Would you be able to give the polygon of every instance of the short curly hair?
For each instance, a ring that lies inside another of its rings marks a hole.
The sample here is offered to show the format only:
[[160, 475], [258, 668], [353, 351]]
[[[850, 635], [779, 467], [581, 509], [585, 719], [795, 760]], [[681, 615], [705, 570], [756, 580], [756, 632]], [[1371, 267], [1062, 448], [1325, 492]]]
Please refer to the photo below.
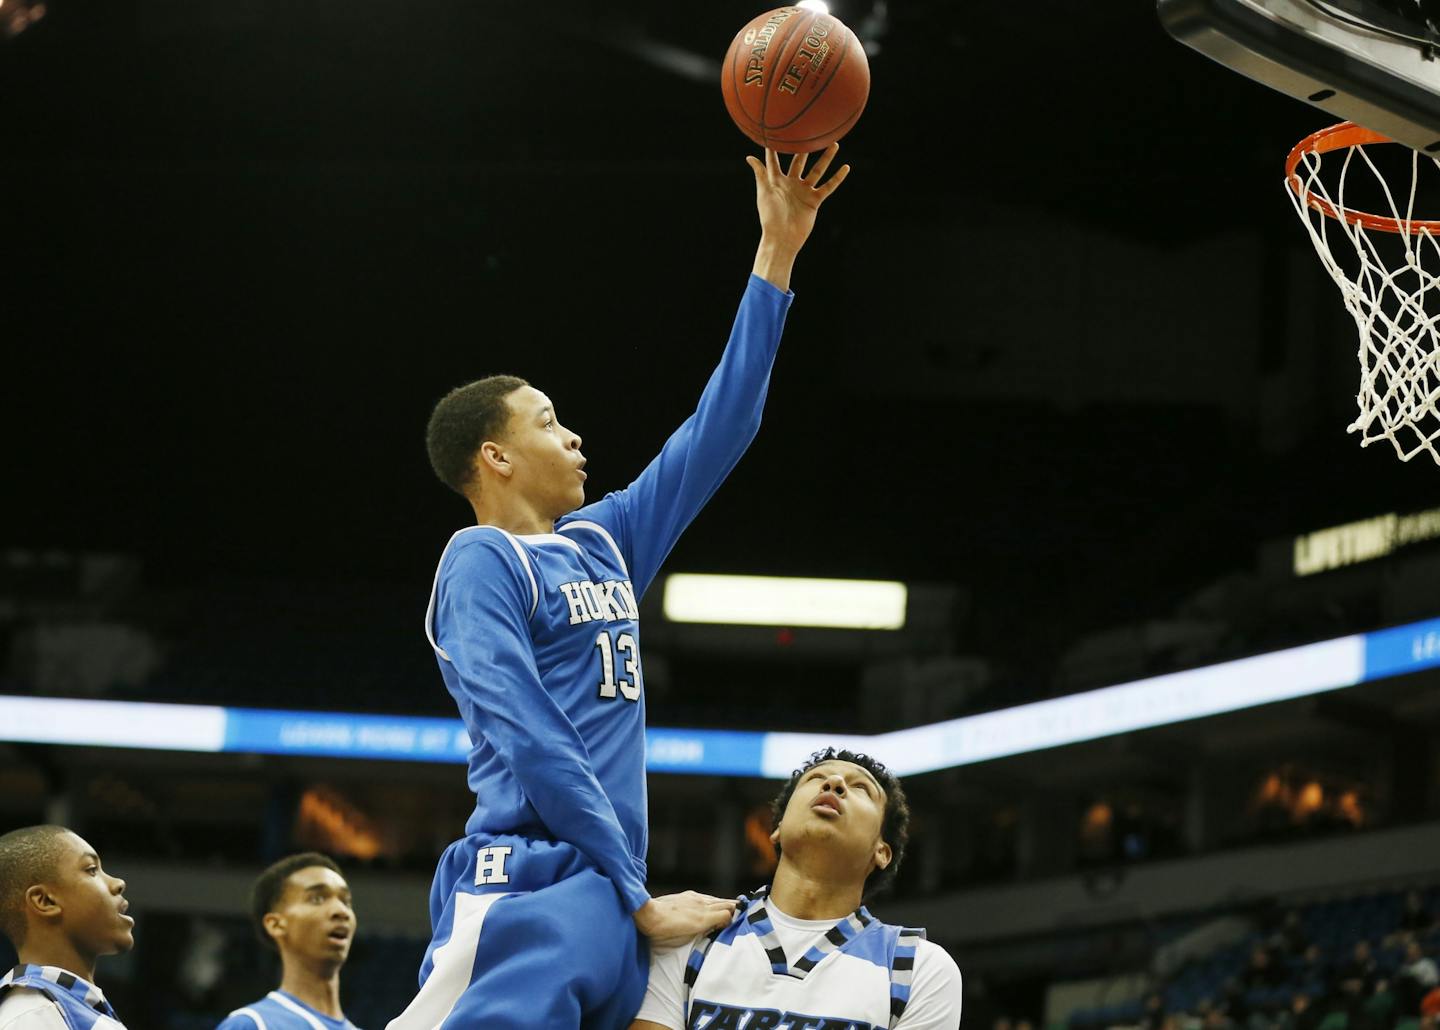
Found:
[[[867, 754], [830, 747], [813, 753], [802, 767], [794, 771], [785, 786], [771, 803], [773, 828], [778, 828], [791, 798], [802, 776], [812, 768], [827, 761], [844, 761], [863, 767], [876, 779], [885, 793], [885, 808], [880, 836], [891, 846], [892, 860], [885, 868], [872, 870], [864, 884], [861, 897], [868, 898], [891, 887], [898, 873], [908, 840], [910, 813], [907, 799], [900, 781], [885, 765]], [[778, 840], [775, 848], [778, 856], [781, 850]]]
[[473, 478], [475, 454], [485, 441], [501, 438], [512, 413], [506, 398], [515, 391], [529, 385], [524, 379], [510, 375], [492, 375], [452, 390], [437, 403], [429, 418], [426, 434], [426, 446], [432, 469], [445, 485], [464, 496]]

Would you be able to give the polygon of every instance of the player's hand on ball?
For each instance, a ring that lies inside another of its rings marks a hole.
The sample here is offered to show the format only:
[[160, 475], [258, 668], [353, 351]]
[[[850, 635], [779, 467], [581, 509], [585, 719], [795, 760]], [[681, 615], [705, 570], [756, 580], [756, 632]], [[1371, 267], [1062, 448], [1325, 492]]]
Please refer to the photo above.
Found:
[[805, 166], [812, 155], [800, 154], [791, 156], [788, 169], [782, 171], [779, 154], [766, 148], [764, 162], [752, 156], [745, 158], [756, 178], [757, 206], [764, 237], [775, 244], [799, 250], [812, 231], [818, 208], [844, 182], [851, 168], [844, 164], [822, 186], [821, 181], [838, 152], [839, 143], [831, 143], [818, 157], [808, 171]]
[[640, 932], [657, 944], [677, 943], [725, 926], [729, 923], [735, 911], [736, 903], [734, 899], [719, 898], [693, 891], [652, 898], [634, 914], [633, 918]]

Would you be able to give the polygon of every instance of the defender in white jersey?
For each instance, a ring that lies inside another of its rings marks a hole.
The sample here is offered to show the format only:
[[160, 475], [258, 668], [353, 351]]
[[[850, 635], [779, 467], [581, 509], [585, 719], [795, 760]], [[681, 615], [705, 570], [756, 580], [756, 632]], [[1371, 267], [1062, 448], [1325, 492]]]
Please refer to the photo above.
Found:
[[251, 889], [250, 909], [259, 940], [279, 953], [283, 972], [279, 987], [259, 1000], [230, 1013], [216, 1030], [356, 1030], [343, 1014], [340, 1004], [340, 971], [348, 957], [357, 924], [350, 888], [334, 861], [321, 853], [308, 852], [285, 857], [264, 870]]
[[631, 1030], [953, 1030], [960, 1022], [963, 981], [955, 963], [943, 949], [925, 939], [925, 930], [880, 923], [861, 903], [862, 898], [889, 885], [898, 870], [908, 835], [909, 808], [898, 779], [870, 756], [832, 748], [817, 753], [794, 774], [773, 804], [778, 865], [771, 886], [739, 899], [737, 915], [728, 926], [675, 948], [653, 950], [647, 994]]
[[15, 948], [21, 964], [0, 975], [0, 1027], [4, 1030], [124, 1030], [104, 994], [94, 983], [97, 958], [132, 949], [134, 920], [126, 912], [125, 881], [104, 871], [97, 852], [80, 837], [62, 826], [40, 825], [18, 829], [0, 836], [0, 930]]

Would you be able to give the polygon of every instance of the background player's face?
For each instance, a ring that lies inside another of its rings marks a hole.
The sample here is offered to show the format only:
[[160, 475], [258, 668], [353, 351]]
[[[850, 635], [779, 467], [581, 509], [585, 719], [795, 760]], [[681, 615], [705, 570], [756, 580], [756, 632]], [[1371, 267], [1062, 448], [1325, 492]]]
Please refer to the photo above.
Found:
[[804, 849], [814, 846], [823, 847], [828, 857], [842, 858], [853, 864], [858, 878], [862, 881], [874, 867], [888, 864], [892, 851], [881, 838], [887, 796], [872, 775], [861, 766], [840, 760], [831, 760], [819, 764], [802, 774], [772, 837], [780, 843], [783, 855], [798, 858]]
[[550, 399], [540, 391], [528, 385], [511, 393], [506, 399], [511, 412], [506, 440], [503, 449], [514, 470], [515, 482], [542, 512], [552, 517], [558, 517], [576, 509], [584, 503], [585, 459], [580, 450], [581, 438], [559, 423]]
[[106, 955], [129, 950], [134, 944], [133, 931], [134, 919], [125, 913], [129, 903], [124, 899], [125, 881], [104, 871], [98, 855], [90, 845], [76, 834], [67, 833], [62, 841], [63, 851], [48, 889], [60, 906], [65, 932], [81, 952], [92, 955]]
[[351, 893], [347, 883], [339, 873], [326, 867], [316, 866], [298, 870], [287, 879], [285, 889], [275, 910], [266, 917], [267, 928], [283, 952], [302, 960], [338, 966], [346, 960], [353, 940], [357, 922], [352, 905]]

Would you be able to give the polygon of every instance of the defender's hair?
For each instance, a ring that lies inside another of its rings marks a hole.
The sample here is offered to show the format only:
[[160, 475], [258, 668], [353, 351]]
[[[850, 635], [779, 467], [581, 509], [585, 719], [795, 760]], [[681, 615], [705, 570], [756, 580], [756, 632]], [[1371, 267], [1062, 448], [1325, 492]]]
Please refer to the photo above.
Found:
[[[899, 780], [884, 764], [865, 754], [832, 747], [813, 753], [803, 767], [794, 771], [789, 781], [772, 802], [773, 827], [779, 826], [792, 795], [802, 776], [816, 766], [828, 761], [844, 761], [860, 766], [872, 774], [885, 792], [885, 807], [880, 836], [891, 846], [892, 860], [885, 868], [872, 870], [863, 887], [862, 896], [867, 898], [890, 887], [898, 873], [908, 840], [910, 813], [907, 800]], [[778, 857], [782, 848], [777, 840], [776, 851]]]

